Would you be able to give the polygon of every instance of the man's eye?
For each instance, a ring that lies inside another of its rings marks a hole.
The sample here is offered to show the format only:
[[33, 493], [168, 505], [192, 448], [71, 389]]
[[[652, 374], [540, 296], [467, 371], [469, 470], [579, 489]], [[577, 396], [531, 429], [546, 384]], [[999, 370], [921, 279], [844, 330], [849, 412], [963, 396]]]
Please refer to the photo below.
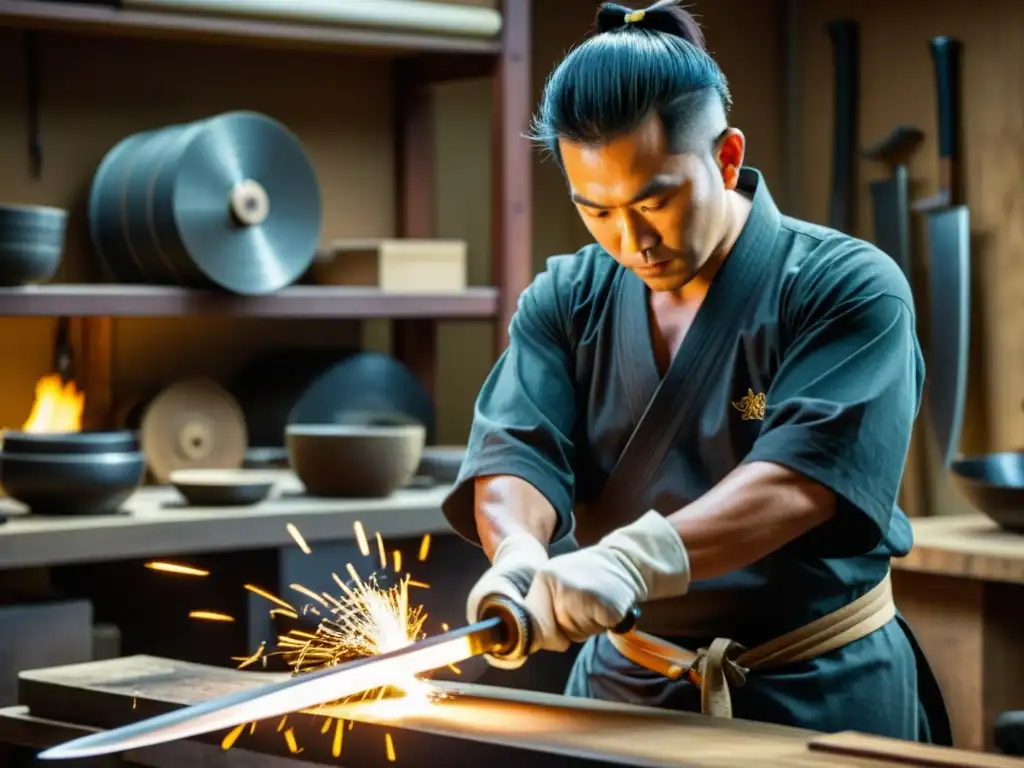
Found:
[[657, 211], [665, 207], [666, 201], [664, 200], [660, 200], [658, 201], [646, 204], [640, 207], [642, 212], [650, 212]]

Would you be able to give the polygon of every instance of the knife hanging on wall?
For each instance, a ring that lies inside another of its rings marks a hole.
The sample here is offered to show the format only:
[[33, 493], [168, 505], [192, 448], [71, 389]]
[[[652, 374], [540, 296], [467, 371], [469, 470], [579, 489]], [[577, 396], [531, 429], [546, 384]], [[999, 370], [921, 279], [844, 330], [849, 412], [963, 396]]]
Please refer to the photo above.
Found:
[[829, 204], [828, 227], [853, 235], [856, 226], [857, 175], [856, 170], [859, 121], [859, 25], [853, 20], [843, 19], [829, 22], [826, 26], [833, 48], [835, 84], [834, 91], [834, 129], [831, 188]]
[[869, 186], [872, 200], [874, 235], [874, 243], [881, 250], [893, 258], [913, 287], [910, 232], [909, 161], [923, 143], [924, 135], [917, 127], [906, 125], [899, 125], [894, 128], [887, 137], [863, 152], [864, 157], [884, 164], [889, 172], [889, 178], [872, 182]]
[[915, 204], [914, 209], [926, 214], [928, 235], [930, 315], [927, 368], [930, 420], [943, 466], [948, 467], [958, 449], [965, 407], [969, 354], [970, 314], [970, 215], [964, 201], [961, 126], [961, 76], [962, 42], [949, 37], [937, 37], [929, 42], [937, 88], [939, 163], [939, 194]]

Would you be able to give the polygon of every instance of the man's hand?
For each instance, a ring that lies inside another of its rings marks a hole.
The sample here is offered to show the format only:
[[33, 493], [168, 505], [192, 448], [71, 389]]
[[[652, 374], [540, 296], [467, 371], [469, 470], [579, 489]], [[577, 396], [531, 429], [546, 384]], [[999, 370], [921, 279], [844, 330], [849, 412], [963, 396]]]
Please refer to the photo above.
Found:
[[572, 553], [552, 558], [537, 571], [524, 603], [535, 621], [536, 636], [534, 649], [565, 651], [572, 642], [580, 642], [618, 624], [633, 606], [642, 602], [685, 594], [690, 581], [688, 556], [678, 533], [660, 513], [652, 510], [634, 523], [612, 532], [597, 544]]
[[[524, 532], [505, 537], [495, 550], [491, 566], [478, 581], [471, 591], [467, 601], [467, 618], [470, 624], [479, 621], [479, 605], [486, 596], [497, 593], [517, 602], [522, 603], [538, 570], [549, 561], [546, 547], [534, 537]], [[515, 661], [500, 660], [485, 654], [485, 659], [493, 666], [505, 669], [515, 669], [525, 664], [525, 658]]]

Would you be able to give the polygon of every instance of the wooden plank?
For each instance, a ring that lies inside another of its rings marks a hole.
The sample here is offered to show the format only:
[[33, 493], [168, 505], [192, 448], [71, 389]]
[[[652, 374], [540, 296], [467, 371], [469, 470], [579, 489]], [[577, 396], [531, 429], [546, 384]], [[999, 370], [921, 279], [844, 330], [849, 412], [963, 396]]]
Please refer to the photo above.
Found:
[[931, 745], [919, 744], [853, 732], [843, 732], [813, 738], [810, 742], [810, 749], [839, 754], [882, 759], [924, 768], [1024, 768], [1024, 760], [1005, 756], [970, 752]]
[[[343, 759], [347, 765], [375, 764], [380, 758], [382, 733], [391, 732], [401, 765], [475, 764], [477, 760], [503, 759], [501, 764], [513, 764], [512, 755], [529, 760], [531, 766], [624, 765], [675, 768], [682, 766], [777, 766], [835, 768], [850, 766], [896, 766], [896, 761], [827, 755], [808, 749], [813, 732], [767, 724], [717, 719], [634, 706], [492, 687], [438, 683], [447, 698], [421, 707], [407, 707], [399, 700], [323, 708], [314, 713], [289, 715], [285, 725], [294, 727], [303, 751], [296, 759], [318, 760], [333, 744], [333, 733], [339, 718], [360, 724], [344, 733]], [[33, 717], [108, 728], [279, 678], [267, 673], [231, 670], [144, 656], [25, 672], [21, 676], [20, 699]], [[282, 742], [275, 723], [258, 723], [253, 734], [241, 737], [238, 748], [281, 752]], [[204, 741], [211, 744], [221, 737], [212, 733]], [[374, 760], [363, 764], [357, 755]]]
[[894, 569], [923, 572], [1024, 585], [1024, 536], [1002, 530], [986, 516], [979, 514], [917, 518], [912, 521], [915, 543], [910, 555], [892, 562]]
[[[122, 768], [126, 765], [150, 768], [180, 768], [184, 766], [201, 766], [205, 768], [294, 768], [296, 762], [288, 757], [261, 754], [242, 748], [225, 751], [218, 745], [195, 742], [176, 742], [141, 750], [131, 750], [123, 754], [75, 761], [75, 768]], [[2, 749], [4, 745], [21, 747], [36, 751], [95, 732], [99, 729], [33, 717], [26, 707], [7, 707], [0, 709], [0, 762], [6, 756]], [[314, 764], [305, 760], [305, 766], [320, 765], [338, 768], [337, 761]]]
[[20, 514], [22, 507], [9, 499], [0, 500], [0, 513], [11, 512], [11, 518], [0, 526], [0, 568], [10, 569], [182, 554], [268, 548], [294, 545], [286, 529], [287, 522], [295, 523], [309, 543], [350, 540], [354, 522], [359, 519], [388, 538], [450, 533], [450, 529], [439, 508], [449, 486], [401, 490], [384, 499], [317, 499], [298, 495], [299, 482], [286, 471], [272, 497], [252, 507], [230, 508], [208, 508], [186, 507], [171, 487], [143, 488], [125, 504], [125, 514], [55, 518]]
[[48, 0], [0, 0], [0, 25], [122, 36], [172, 39], [288, 48], [341, 50], [349, 52], [382, 53], [418, 52], [493, 55], [499, 51], [500, 43], [496, 40], [410, 32], [352, 28], [334, 25], [196, 15], [182, 13], [127, 10], [102, 4], [75, 2], [52, 2]]
[[376, 288], [345, 286], [320, 286], [298, 285], [265, 296], [244, 296], [212, 291], [153, 285], [69, 284], [0, 288], [0, 317], [57, 315], [85, 317], [163, 317], [196, 316], [309, 319], [418, 318], [486, 318], [494, 316], [498, 307], [498, 290], [485, 286], [474, 286], [456, 294], [408, 294], [386, 293]]

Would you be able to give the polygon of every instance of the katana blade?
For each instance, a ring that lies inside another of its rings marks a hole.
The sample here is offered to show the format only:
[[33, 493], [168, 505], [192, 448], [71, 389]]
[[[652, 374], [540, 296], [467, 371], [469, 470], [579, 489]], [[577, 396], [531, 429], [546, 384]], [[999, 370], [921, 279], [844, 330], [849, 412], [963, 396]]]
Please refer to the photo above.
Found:
[[251, 690], [239, 692], [114, 729], [85, 736], [43, 751], [37, 757], [50, 760], [83, 758], [121, 752], [191, 737], [312, 708], [395, 683], [406, 682], [417, 674], [444, 667], [487, 652], [508, 642], [509, 629], [507, 619], [495, 616], [465, 627], [386, 653], [307, 673]]

